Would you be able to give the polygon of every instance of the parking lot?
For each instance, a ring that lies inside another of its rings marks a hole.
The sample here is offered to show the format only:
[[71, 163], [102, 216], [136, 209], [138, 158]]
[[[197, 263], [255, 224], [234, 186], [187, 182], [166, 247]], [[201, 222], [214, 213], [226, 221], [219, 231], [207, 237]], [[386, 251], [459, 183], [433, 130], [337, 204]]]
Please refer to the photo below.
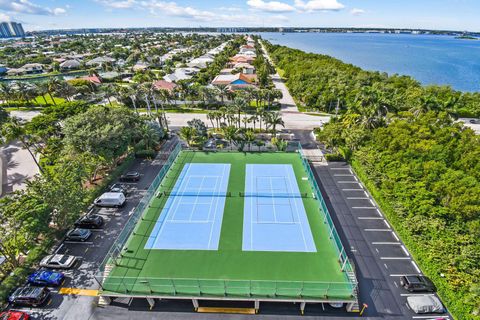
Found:
[[332, 162], [329, 166], [319, 165], [315, 166], [315, 171], [330, 210], [334, 212], [333, 217], [343, 242], [356, 266], [360, 295], [360, 304], [366, 303], [368, 307], [364, 314], [366, 318], [407, 319], [451, 319], [450, 314], [415, 314], [406, 304], [408, 296], [417, 295], [424, 295], [424, 293], [410, 293], [400, 286], [399, 277], [406, 274], [422, 275], [421, 271], [408, 251], [365, 188], [347, 164], [342, 162]]
[[[98, 267], [105, 257], [114, 240], [115, 240], [138, 203], [162, 166], [162, 162], [168, 154], [161, 152], [157, 158], [152, 161], [148, 160], [136, 159], [129, 170], [137, 171], [142, 175], [139, 183], [122, 183], [128, 187], [129, 192], [125, 206], [121, 208], [95, 208], [95, 213], [101, 215], [105, 222], [102, 229], [92, 230], [93, 234], [86, 242], [79, 242], [63, 241], [55, 252], [59, 254], [73, 255], [79, 258], [79, 261], [73, 269], [63, 271], [67, 278], [61, 287], [52, 289], [51, 299], [46, 306], [39, 308], [13, 308], [29, 313], [33, 319], [88, 319], [97, 308], [98, 298], [95, 291], [100, 287], [95, 278]], [[173, 139], [164, 144], [161, 150], [169, 150], [177, 139]]]

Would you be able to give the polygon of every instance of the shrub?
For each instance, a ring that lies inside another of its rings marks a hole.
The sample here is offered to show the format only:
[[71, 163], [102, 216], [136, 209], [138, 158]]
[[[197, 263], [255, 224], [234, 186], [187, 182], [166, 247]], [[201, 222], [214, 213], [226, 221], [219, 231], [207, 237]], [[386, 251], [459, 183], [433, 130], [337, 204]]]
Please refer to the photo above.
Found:
[[336, 153], [334, 154], [325, 154], [325, 159], [328, 161], [334, 162], [339, 161], [344, 161], [344, 159], [341, 154]]
[[135, 157], [138, 158], [154, 158], [156, 155], [156, 151], [152, 150], [140, 150], [135, 152]]

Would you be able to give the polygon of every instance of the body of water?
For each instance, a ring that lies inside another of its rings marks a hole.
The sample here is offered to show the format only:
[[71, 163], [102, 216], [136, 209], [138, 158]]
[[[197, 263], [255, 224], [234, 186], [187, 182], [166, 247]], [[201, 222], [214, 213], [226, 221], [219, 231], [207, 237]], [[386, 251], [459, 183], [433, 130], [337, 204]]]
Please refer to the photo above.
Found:
[[449, 36], [394, 34], [329, 33], [287, 33], [283, 35], [279, 33], [260, 33], [263, 38], [275, 44], [279, 44], [309, 52], [325, 54], [368, 70], [380, 71], [395, 74], [409, 75], [424, 84], [449, 85], [455, 89], [463, 91], [480, 91], [480, 40], [464, 40]]

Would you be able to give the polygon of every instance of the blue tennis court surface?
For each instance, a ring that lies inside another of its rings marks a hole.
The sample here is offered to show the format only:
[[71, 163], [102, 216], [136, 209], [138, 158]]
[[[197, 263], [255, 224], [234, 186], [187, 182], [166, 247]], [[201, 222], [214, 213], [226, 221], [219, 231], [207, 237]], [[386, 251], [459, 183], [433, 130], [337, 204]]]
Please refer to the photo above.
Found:
[[230, 164], [187, 163], [184, 167], [146, 243], [145, 249], [195, 250], [217, 250], [219, 241], [229, 175], [230, 171]]
[[292, 166], [288, 164], [246, 164], [246, 175], [243, 234], [243, 242], [242, 247], [243, 251], [274, 251], [297, 252], [317, 252], [303, 203]]

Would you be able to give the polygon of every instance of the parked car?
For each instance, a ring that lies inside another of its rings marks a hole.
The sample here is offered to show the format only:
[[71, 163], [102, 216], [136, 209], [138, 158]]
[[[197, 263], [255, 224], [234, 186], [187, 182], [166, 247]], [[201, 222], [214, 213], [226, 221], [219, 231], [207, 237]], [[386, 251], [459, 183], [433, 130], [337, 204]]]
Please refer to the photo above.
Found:
[[118, 184], [113, 184], [110, 188], [110, 192], [117, 193], [123, 193], [126, 197], [128, 194], [128, 188], [124, 185], [120, 184], [116, 183]]
[[0, 313], [0, 320], [29, 320], [30, 318], [30, 317], [27, 313], [19, 311], [5, 311]]
[[477, 120], [473, 119], [472, 119], [468, 121], [472, 124], [476, 124], [477, 122]]
[[103, 194], [94, 201], [95, 205], [102, 207], [122, 207], [125, 203], [126, 199], [123, 193], [120, 193], [108, 192]]
[[416, 295], [407, 297], [407, 304], [410, 309], [414, 312], [418, 314], [437, 313], [445, 313], [445, 309], [442, 304], [440, 300], [434, 295]]
[[400, 282], [401, 286], [410, 292], [435, 292], [436, 288], [433, 283], [429, 278], [425, 276], [413, 275], [405, 275], [401, 277], [400, 278]]
[[63, 282], [66, 276], [62, 273], [48, 270], [41, 270], [35, 272], [28, 277], [28, 283], [32, 285], [41, 286], [60, 286]]
[[76, 228], [74, 229], [69, 231], [66, 236], [66, 240], [71, 241], [79, 241], [83, 242], [87, 240], [92, 234], [92, 232], [91, 231], [87, 229]]
[[68, 255], [56, 254], [52, 255], [49, 255], [43, 258], [40, 263], [40, 266], [43, 267], [55, 269], [67, 269], [72, 268], [77, 261], [77, 257]]
[[140, 176], [139, 172], [133, 171], [131, 171], [121, 176], [119, 180], [122, 182], [136, 182], [140, 180]]
[[42, 305], [46, 302], [50, 295], [50, 290], [45, 287], [36, 287], [27, 286], [23, 287], [19, 287], [10, 295], [8, 299], [11, 304], [16, 305], [20, 305], [37, 307]]
[[98, 229], [102, 227], [104, 223], [104, 220], [102, 216], [94, 214], [89, 214], [91, 215], [86, 215], [77, 220], [74, 225], [78, 228], [93, 229]]

